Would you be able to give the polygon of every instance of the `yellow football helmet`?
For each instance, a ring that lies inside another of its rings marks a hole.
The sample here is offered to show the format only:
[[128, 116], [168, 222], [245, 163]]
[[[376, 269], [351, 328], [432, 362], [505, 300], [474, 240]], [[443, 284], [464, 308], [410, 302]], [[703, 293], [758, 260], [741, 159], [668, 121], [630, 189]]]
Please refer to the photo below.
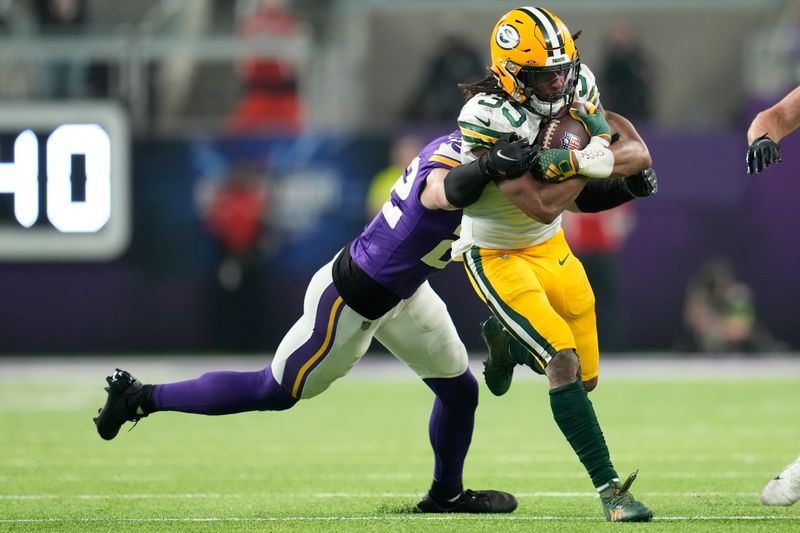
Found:
[[504, 14], [495, 26], [491, 41], [492, 70], [503, 89], [514, 101], [545, 117], [556, 117], [565, 114], [573, 101], [580, 68], [578, 52], [571, 34], [564, 23], [547, 9], [534, 7], [521, 7]]

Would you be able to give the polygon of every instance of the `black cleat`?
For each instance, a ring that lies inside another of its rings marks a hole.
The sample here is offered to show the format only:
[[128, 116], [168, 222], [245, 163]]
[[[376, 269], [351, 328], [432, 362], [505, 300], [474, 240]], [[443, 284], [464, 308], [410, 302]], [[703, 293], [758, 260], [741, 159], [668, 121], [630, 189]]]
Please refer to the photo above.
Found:
[[118, 433], [122, 425], [128, 421], [138, 422], [142, 418], [148, 415], [138, 409], [148, 391], [143, 384], [124, 370], [118, 369], [112, 376], [105, 377], [108, 385], [105, 389], [108, 395], [104, 407], [98, 410], [98, 416], [93, 419], [99, 435], [106, 440], [112, 440]]
[[417, 505], [417, 512], [424, 513], [511, 513], [517, 508], [517, 500], [512, 494], [500, 491], [488, 490], [477, 491], [467, 490], [461, 494], [457, 500], [445, 506], [438, 504], [428, 493]]
[[516, 363], [511, 357], [509, 349], [509, 342], [511, 338], [497, 318], [491, 315], [487, 320], [481, 323], [481, 335], [488, 349], [487, 359], [483, 362], [484, 368], [484, 380], [490, 392], [496, 396], [500, 396], [506, 393], [510, 388]]

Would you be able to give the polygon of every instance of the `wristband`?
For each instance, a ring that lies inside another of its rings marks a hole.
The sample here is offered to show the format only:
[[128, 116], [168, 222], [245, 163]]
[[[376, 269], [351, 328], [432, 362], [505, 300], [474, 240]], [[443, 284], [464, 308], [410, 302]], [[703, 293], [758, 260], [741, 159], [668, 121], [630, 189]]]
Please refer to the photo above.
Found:
[[607, 178], [611, 175], [614, 165], [614, 156], [609, 147], [610, 144], [608, 140], [598, 136], [591, 138], [589, 144], [583, 149], [574, 151], [578, 163], [577, 168], [577, 173], [590, 178]]

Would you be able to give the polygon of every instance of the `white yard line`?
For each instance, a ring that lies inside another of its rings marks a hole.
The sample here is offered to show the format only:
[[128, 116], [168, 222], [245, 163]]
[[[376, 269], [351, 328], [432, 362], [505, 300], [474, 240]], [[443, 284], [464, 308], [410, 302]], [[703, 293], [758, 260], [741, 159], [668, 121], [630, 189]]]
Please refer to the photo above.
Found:
[[[74, 518], [22, 518], [0, 519], [0, 523], [20, 524], [25, 523], [151, 523], [168, 522], [181, 523], [214, 522], [260, 523], [269, 522], [335, 522], [339, 522], [434, 521], [498, 521], [517, 522], [562, 521], [570, 522], [583, 521], [605, 522], [604, 518], [596, 516], [574, 516], [570, 517], [554, 516], [546, 516], [450, 515], [404, 514], [405, 515], [341, 516], [301, 516], [279, 517], [120, 517], [102, 518], [98, 517]], [[723, 515], [719, 516], [706, 515], [684, 516], [655, 517], [653, 521], [707, 521], [726, 520], [800, 522], [800, 516]]]
[[[295, 493], [275, 492], [277, 493], [146, 493], [120, 494], [0, 494], [0, 501], [5, 500], [19, 501], [30, 500], [128, 500], [151, 499], [221, 499], [228, 498], [233, 499], [262, 497], [277, 498], [348, 499], [381, 498], [420, 498], [421, 492], [347, 492]], [[721, 492], [717, 491], [703, 492], [693, 491], [691, 492], [648, 492], [647, 497], [756, 497], [758, 492]], [[576, 497], [597, 498], [597, 494], [593, 492], [557, 492], [542, 491], [538, 492], [519, 492], [514, 495], [521, 498], [569, 498]]]

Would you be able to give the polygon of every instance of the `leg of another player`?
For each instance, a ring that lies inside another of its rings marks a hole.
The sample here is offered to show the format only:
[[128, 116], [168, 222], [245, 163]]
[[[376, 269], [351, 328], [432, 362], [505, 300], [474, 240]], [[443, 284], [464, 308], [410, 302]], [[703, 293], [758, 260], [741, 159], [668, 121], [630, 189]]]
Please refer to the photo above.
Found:
[[494, 490], [464, 491], [462, 479], [464, 462], [470, 445], [474, 426], [474, 414], [478, 404], [478, 382], [468, 368], [460, 376], [452, 378], [427, 378], [423, 380], [436, 395], [429, 423], [429, 435], [435, 458], [434, 478], [431, 487], [426, 495], [417, 505], [417, 510], [430, 513], [509, 513], [515, 510], [517, 506], [516, 498], [508, 493]]
[[468, 368], [462, 375], [455, 378], [428, 378], [423, 381], [436, 395], [429, 422], [429, 435], [435, 458], [434, 479], [429, 494], [442, 508], [456, 502], [463, 491], [462, 475], [464, 462], [470, 445], [474, 426], [474, 416], [478, 403], [478, 383]]
[[144, 412], [173, 411], [210, 415], [221, 415], [260, 410], [270, 410], [279, 411], [291, 408], [297, 401], [286, 388], [282, 387], [273, 377], [271, 367], [252, 372], [219, 371], [206, 373], [195, 379], [175, 383], [155, 385], [149, 407], [146, 402], [142, 407]]
[[783, 506], [788, 506], [800, 501], [800, 456], [794, 462], [788, 465], [773, 479], [769, 481], [762, 491], [760, 498], [762, 504], [772, 506], [776, 505]]
[[103, 439], [110, 440], [115, 437], [124, 423], [130, 421], [135, 422], [157, 411], [174, 411], [210, 415], [222, 415], [257, 410], [284, 410], [290, 408], [298, 401], [273, 378], [271, 367], [254, 372], [240, 372], [228, 371], [210, 372], [192, 380], [158, 385], [143, 385], [126, 371], [118, 369], [113, 375], [108, 377], [107, 400], [95, 420], [98, 432]]
[[332, 281], [330, 263], [315, 274], [306, 292], [304, 303], [304, 314], [287, 333], [279, 346], [271, 366], [254, 372], [210, 372], [192, 380], [158, 385], [143, 385], [127, 372], [118, 369], [114, 375], [108, 377], [107, 398], [105, 405], [94, 420], [101, 438], [108, 440], [113, 439], [125, 422], [138, 420], [156, 411], [174, 411], [210, 415], [221, 415], [260, 410], [282, 411], [293, 407], [300, 398], [310, 398], [324, 391], [332, 382], [346, 374], [366, 351], [372, 338], [372, 332], [361, 330], [363, 318], [344, 304]]
[[488, 490], [472, 491], [463, 489], [462, 477], [464, 464], [473, 433], [475, 411], [478, 404], [478, 390], [477, 381], [469, 369], [467, 354], [444, 303], [426, 282], [408, 299], [402, 302], [386, 316], [386, 320], [377, 329], [375, 337], [400, 360], [415, 372], [436, 395], [429, 422], [429, 436], [434, 455], [434, 478], [430, 489], [417, 506], [417, 511], [435, 513], [453, 512], [486, 513], [508, 513], [516, 509], [517, 503], [513, 495], [500, 491]]

